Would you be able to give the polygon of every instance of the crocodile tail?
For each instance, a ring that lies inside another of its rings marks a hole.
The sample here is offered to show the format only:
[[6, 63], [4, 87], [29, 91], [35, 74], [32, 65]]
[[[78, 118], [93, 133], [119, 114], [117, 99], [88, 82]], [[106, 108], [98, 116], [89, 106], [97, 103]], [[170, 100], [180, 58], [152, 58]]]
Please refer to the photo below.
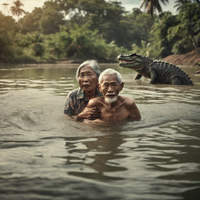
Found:
[[183, 76], [177, 76], [180, 77], [182, 79], [183, 85], [194, 85], [191, 79], [187, 73], [183, 72]]
[[171, 65], [177, 69], [180, 73], [180, 74], [182, 74], [177, 76], [181, 78], [184, 85], [194, 85], [191, 79], [188, 74], [184, 72], [181, 68], [175, 65], [171, 64]]

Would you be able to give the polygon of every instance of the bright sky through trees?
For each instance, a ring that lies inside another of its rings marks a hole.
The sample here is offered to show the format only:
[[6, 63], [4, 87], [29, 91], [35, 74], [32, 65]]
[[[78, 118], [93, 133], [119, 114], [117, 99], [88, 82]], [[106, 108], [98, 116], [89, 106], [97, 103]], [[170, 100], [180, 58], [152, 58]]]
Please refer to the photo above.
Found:
[[[44, 3], [47, 0], [22, 0], [20, 1], [24, 4], [23, 9], [27, 12], [33, 12], [31, 11], [35, 8], [33, 7], [42, 7]], [[122, 6], [124, 6], [127, 11], [130, 11], [135, 7], [139, 8], [142, 2], [142, 0], [117, 0], [121, 2], [122, 2]], [[161, 4], [163, 11], [169, 11], [173, 13], [171, 14], [176, 14], [176, 8], [174, 8], [174, 0], [170, 0], [168, 4], [165, 6], [162, 2]], [[7, 10], [5, 6], [2, 6], [2, 4], [7, 3], [9, 7], [13, 5], [13, 0], [0, 0], [0, 11], [7, 15]], [[113, 1], [117, 1], [115, 0], [110, 0]], [[9, 14], [11, 14], [10, 12]]]

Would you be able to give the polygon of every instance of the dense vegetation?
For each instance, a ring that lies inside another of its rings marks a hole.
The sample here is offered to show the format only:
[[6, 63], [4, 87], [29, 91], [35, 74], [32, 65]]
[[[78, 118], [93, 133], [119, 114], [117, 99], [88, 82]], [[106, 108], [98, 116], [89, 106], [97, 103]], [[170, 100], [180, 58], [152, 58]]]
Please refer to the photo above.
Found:
[[[134, 8], [130, 14], [124, 8], [119, 1], [109, 2], [102, 0], [52, 0], [45, 2], [42, 8], [35, 8], [31, 13], [27, 13], [16, 22], [13, 17], [4, 15], [0, 12], [0, 62], [21, 62], [25, 63], [36, 62], [76, 59], [84, 60], [85, 59], [96, 59], [101, 62], [115, 62], [118, 54], [135, 52], [140, 54], [149, 56], [154, 59], [159, 59], [171, 54], [185, 53], [200, 48], [200, 4], [198, 0], [177, 0], [176, 4], [178, 11], [178, 15], [173, 15], [169, 12], [165, 12], [158, 15], [152, 15], [142, 12], [139, 8]], [[12, 13], [20, 16], [24, 11], [21, 7], [20, 1], [17, 0], [18, 6], [12, 7]]]

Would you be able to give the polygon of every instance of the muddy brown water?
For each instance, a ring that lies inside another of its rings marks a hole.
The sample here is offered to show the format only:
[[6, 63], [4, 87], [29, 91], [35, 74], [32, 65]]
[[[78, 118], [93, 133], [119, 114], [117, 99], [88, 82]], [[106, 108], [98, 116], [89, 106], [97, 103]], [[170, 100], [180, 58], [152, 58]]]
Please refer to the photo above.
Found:
[[195, 85], [191, 86], [153, 85], [149, 84], [149, 79], [143, 78], [137, 81], [132, 80], [136, 74], [133, 70], [121, 68], [116, 64], [100, 64], [102, 69], [111, 68], [119, 70], [125, 85], [121, 95], [127, 96], [134, 99], [142, 115], [142, 121], [112, 124], [87, 124], [76, 122], [63, 114], [65, 99], [69, 91], [79, 86], [74, 77], [77, 65], [67, 65], [9, 66], [0, 68], [0, 195], [0, 199], [18, 200], [61, 199], [84, 199], [95, 200], [99, 199], [128, 200], [200, 199], [200, 75], [193, 73], [199, 68], [187, 66], [180, 67], [189, 74]]

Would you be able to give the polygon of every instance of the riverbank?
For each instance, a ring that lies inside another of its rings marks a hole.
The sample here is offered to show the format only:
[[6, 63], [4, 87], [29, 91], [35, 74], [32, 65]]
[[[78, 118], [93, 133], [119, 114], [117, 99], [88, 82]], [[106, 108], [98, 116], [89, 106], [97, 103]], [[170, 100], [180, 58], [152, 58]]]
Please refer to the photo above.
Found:
[[189, 65], [193, 66], [198, 65], [200, 66], [200, 51], [198, 50], [194, 50], [188, 53], [184, 54], [182, 54], [170, 55], [164, 58], [163, 57], [163, 61], [165, 61], [171, 63], [175, 65]]
[[[185, 54], [182, 54], [170, 55], [162, 59], [164, 61], [171, 63], [175, 65], [187, 65], [192, 66], [199, 65], [200, 67], [200, 51], [198, 50], [194, 50]], [[78, 63], [82, 63], [83, 61], [79, 59], [80, 60], [76, 59], [78, 60], [70, 60], [58, 61], [54, 62], [57, 64], [61, 64]], [[100, 61], [99, 63], [101, 63]]]
[[[200, 51], [198, 50], [194, 50], [185, 54], [180, 54], [170, 55], [162, 59], [164, 61], [171, 63], [175, 65], [186, 65], [193, 66], [197, 65], [200, 66]], [[32, 61], [29, 63], [29, 62], [9, 63], [10, 62], [5, 63], [1, 63], [0, 61], [0, 69], [2, 65], [3, 66], [12, 64], [16, 65], [17, 64], [53, 64], [78, 64], [83, 62], [85, 60], [83, 59], [70, 59], [66, 60], [56, 60], [48, 62], [49, 61]], [[97, 60], [100, 63], [104, 63], [106, 62], [102, 62]], [[117, 60], [116, 58], [116, 63], [118, 63]], [[112, 63], [115, 63], [113, 60]], [[108, 63], [110, 63], [109, 61]]]

